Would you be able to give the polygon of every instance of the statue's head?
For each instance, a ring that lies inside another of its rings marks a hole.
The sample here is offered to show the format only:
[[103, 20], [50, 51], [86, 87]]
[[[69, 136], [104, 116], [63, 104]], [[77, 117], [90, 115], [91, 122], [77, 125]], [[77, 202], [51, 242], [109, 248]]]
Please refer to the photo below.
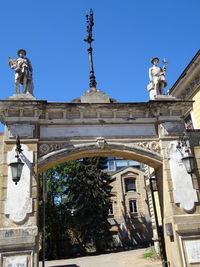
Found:
[[22, 57], [26, 56], [26, 50], [22, 49], [19, 49], [17, 53], [18, 55], [18, 56]]
[[153, 65], [156, 64], [158, 64], [159, 60], [159, 58], [157, 57], [153, 58], [150, 59], [152, 60], [150, 60]]

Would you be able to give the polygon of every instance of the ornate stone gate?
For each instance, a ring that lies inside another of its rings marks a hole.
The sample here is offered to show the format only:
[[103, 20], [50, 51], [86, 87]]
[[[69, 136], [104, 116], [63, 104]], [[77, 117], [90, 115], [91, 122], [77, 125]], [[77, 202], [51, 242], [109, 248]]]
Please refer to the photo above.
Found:
[[[181, 157], [176, 150], [176, 143], [178, 138], [184, 131], [183, 115], [191, 109], [192, 103], [188, 101], [174, 100], [156, 100], [143, 103], [84, 103], [84, 98], [81, 103], [52, 103], [45, 101], [19, 96], [0, 101], [0, 121], [5, 124], [5, 131], [1, 139], [1, 145], [0, 202], [0, 257], [1, 266], [38, 266], [38, 174], [59, 163], [78, 158], [93, 156], [114, 156], [127, 158], [142, 162], [147, 164], [155, 169], [163, 218], [164, 232], [167, 256], [170, 266], [185, 266], [186, 257], [192, 257], [192, 251], [193, 241], [200, 242], [200, 233], [198, 224], [194, 224], [191, 232], [191, 222], [200, 217], [198, 207], [195, 208], [195, 202], [198, 202], [196, 191], [193, 186], [191, 177], [187, 173], [180, 161]], [[24, 163], [21, 179], [17, 185], [13, 184], [9, 164], [15, 156], [15, 138], [19, 134], [23, 151], [20, 158]], [[165, 225], [171, 225], [172, 234], [167, 234]], [[183, 242], [187, 239], [188, 243]]]

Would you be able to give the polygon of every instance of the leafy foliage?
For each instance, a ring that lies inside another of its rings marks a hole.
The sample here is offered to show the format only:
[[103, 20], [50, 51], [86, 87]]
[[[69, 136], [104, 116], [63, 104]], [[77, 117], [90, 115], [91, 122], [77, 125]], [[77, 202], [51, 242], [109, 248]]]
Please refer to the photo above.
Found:
[[79, 160], [72, 161], [60, 164], [48, 170], [46, 174], [48, 178], [47, 183], [47, 197], [46, 220], [46, 236], [48, 245], [48, 249], [53, 258], [59, 257], [59, 244], [60, 240], [67, 237], [72, 239], [72, 235], [83, 251], [85, 251], [89, 244], [95, 246], [97, 251], [101, 250], [108, 246], [111, 239], [110, 229], [110, 225], [107, 219], [108, 215], [108, 204], [111, 193], [110, 194], [111, 188], [110, 184], [112, 180], [108, 174], [102, 171], [105, 169], [107, 159], [94, 157], [92, 158], [86, 158]]
[[80, 237], [85, 247], [88, 242], [92, 242], [96, 247], [97, 251], [103, 249], [103, 247], [107, 246], [110, 240], [110, 225], [107, 220], [108, 214], [108, 201], [111, 195], [110, 193], [111, 189], [110, 182], [111, 184], [111, 177], [101, 170], [105, 169], [106, 159], [104, 158], [86, 158], [79, 162], [78, 166], [77, 173], [72, 176], [71, 174], [67, 184], [68, 185], [67, 194], [69, 203], [71, 206], [73, 221], [73, 226], [76, 231], [80, 233]]
[[155, 258], [160, 258], [160, 254], [157, 254], [157, 253], [154, 246], [151, 246], [147, 248], [145, 254], [143, 254], [143, 257], [146, 258], [152, 258], [157, 259]]

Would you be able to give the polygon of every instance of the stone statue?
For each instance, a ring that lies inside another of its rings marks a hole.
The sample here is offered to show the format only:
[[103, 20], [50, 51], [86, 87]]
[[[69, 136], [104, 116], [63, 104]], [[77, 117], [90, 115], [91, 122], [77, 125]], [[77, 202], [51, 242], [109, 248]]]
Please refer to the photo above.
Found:
[[147, 87], [148, 90], [150, 94], [150, 99], [154, 99], [159, 95], [164, 95], [164, 89], [167, 85], [166, 79], [165, 77], [166, 69], [166, 65], [169, 63], [165, 60], [163, 60], [163, 66], [162, 68], [158, 66], [157, 65], [159, 61], [159, 58], [156, 57], [151, 59], [151, 63], [154, 65], [150, 68], [149, 69], [149, 77], [150, 81]]
[[32, 77], [32, 72], [33, 72], [30, 60], [24, 56], [26, 56], [26, 51], [23, 49], [19, 49], [17, 53], [19, 57], [19, 58], [16, 59], [9, 57], [8, 61], [10, 62], [8, 63], [11, 68], [15, 70], [15, 83], [16, 93], [18, 94], [20, 93], [20, 89], [19, 84], [23, 85], [23, 89], [22, 93], [25, 94], [29, 94], [33, 95], [33, 91], [34, 87]]

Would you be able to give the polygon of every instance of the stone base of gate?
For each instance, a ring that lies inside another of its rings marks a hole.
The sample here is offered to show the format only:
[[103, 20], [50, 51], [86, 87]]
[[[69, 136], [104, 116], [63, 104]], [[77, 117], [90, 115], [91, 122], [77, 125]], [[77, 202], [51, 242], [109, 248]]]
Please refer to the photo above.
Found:
[[174, 215], [171, 219], [164, 221], [165, 240], [165, 244], [169, 261], [170, 258], [170, 266], [181, 267], [200, 267], [200, 253], [199, 255], [200, 247], [200, 214], [181, 214], [179, 215]]
[[37, 248], [35, 244], [37, 244], [36, 240], [38, 231], [37, 232], [37, 227], [19, 227], [17, 228], [8, 228], [0, 229], [0, 245], [1, 249], [0, 254], [0, 266], [5, 267], [17, 266], [24, 267], [33, 267], [37, 266], [38, 259], [37, 258]]

